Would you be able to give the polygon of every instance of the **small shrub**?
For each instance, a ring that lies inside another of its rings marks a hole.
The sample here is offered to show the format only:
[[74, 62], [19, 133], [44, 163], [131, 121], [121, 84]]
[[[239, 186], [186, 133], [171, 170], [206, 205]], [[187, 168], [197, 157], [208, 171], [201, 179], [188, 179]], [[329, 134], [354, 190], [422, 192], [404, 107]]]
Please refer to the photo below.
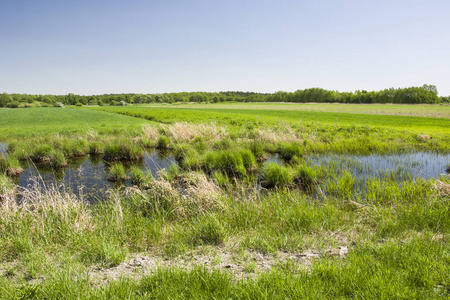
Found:
[[122, 100], [123, 101], [120, 101], [118, 105], [121, 106], [125, 106], [128, 104], [126, 102]]
[[293, 177], [290, 170], [286, 167], [281, 166], [275, 163], [266, 163], [261, 171], [260, 179], [261, 177], [261, 185], [266, 188], [270, 188], [283, 187], [291, 183], [292, 183]]
[[75, 104], [75, 106], [80, 107], [84, 106], [83, 105], [83, 104], [79, 102]]
[[15, 101], [13, 101], [6, 104], [7, 109], [8, 108], [18, 108], [19, 106], [19, 102]]

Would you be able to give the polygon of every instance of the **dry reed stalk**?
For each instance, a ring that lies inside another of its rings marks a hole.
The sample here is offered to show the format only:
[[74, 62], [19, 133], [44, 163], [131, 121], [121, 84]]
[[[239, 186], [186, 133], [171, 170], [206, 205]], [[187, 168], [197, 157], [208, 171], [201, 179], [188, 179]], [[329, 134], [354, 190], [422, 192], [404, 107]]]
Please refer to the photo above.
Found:
[[91, 140], [95, 140], [93, 141], [97, 140], [98, 136], [98, 132], [97, 131], [93, 129], [89, 129], [86, 133], [85, 135], [86, 139]]
[[190, 172], [180, 177], [180, 178], [186, 193], [185, 197], [183, 197], [182, 205], [186, 206], [186, 209], [196, 213], [205, 214], [209, 211], [217, 209], [223, 208], [223, 204], [221, 200], [222, 192], [220, 187], [206, 177], [205, 174], [196, 172]]
[[113, 207], [112, 220], [111, 224], [115, 224], [117, 229], [121, 228], [123, 224], [123, 213], [120, 196], [119, 192], [115, 191], [111, 192], [109, 196], [110, 202], [114, 204]]
[[145, 125], [142, 125], [142, 130], [146, 138], [150, 140], [155, 140], [157, 139], [159, 135], [158, 130], [151, 126], [147, 124], [143, 124]]
[[225, 128], [218, 126], [214, 123], [204, 124], [177, 123], [176, 123], [167, 128], [168, 133], [174, 141], [181, 142], [187, 142], [197, 137], [207, 138], [211, 140], [215, 140], [219, 139], [223, 137], [225, 133]]
[[437, 179], [436, 181], [435, 179], [434, 187], [438, 192], [441, 197], [449, 197], [450, 195], [450, 183], [447, 183]]
[[74, 232], [91, 231], [95, 228], [87, 203], [85, 203], [82, 197], [70, 192], [64, 191], [64, 187], [51, 185], [44, 188], [40, 187], [36, 179], [34, 184], [26, 188], [20, 189], [21, 199], [19, 204], [16, 198], [16, 193], [11, 191], [1, 203], [0, 210], [0, 217], [3, 222], [9, 222], [20, 219], [28, 219], [32, 220], [33, 224], [32, 228], [38, 233], [44, 233], [50, 219], [56, 217], [65, 226], [72, 229]]
[[272, 129], [268, 128], [269, 129], [258, 129], [256, 132], [256, 139], [258, 139], [262, 141], [270, 143], [285, 142], [290, 142], [299, 141], [299, 138], [294, 131], [290, 127], [286, 127], [283, 131], [284, 132], [276, 132]]

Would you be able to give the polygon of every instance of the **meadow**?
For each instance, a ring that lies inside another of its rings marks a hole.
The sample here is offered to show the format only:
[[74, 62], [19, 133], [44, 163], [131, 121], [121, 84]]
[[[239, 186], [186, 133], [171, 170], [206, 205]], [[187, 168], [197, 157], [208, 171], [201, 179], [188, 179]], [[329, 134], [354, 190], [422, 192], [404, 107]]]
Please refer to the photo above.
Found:
[[[450, 118], [450, 105], [446, 104], [435, 105], [419, 104], [354, 104], [332, 103], [272, 103], [261, 102], [257, 103], [229, 103], [225, 102], [212, 104], [197, 103], [175, 104], [187, 108], [204, 108], [227, 109], [242, 110], [246, 109], [269, 110], [284, 110], [307, 111], [330, 112], [336, 112], [356, 114], [394, 115], [401, 116], [431, 117], [434, 118]], [[141, 104], [137, 106], [145, 107], [167, 107], [167, 104], [148, 103], [150, 104]]]
[[[186, 299], [216, 298], [273, 299], [387, 298], [392, 299], [431, 299], [448, 298], [450, 289], [450, 247], [448, 241], [450, 230], [450, 177], [444, 174], [431, 178], [414, 177], [398, 169], [360, 179], [352, 170], [362, 168], [354, 157], [380, 156], [419, 153], [450, 154], [450, 123], [447, 105], [361, 105], [244, 103], [220, 104], [128, 105], [124, 106], [0, 109], [0, 143], [6, 144], [7, 152], [0, 157], [0, 299]], [[90, 204], [79, 194], [59, 186], [37, 184], [26, 187], [18, 186], [18, 177], [29, 164], [43, 165], [57, 172], [70, 172], [71, 159], [84, 157], [101, 160], [114, 188], [100, 201]], [[155, 174], [138, 166], [154, 148], [163, 156], [172, 155], [178, 163]], [[315, 164], [308, 159], [322, 155], [334, 155], [328, 163]], [[450, 164], [442, 165], [442, 174]]]

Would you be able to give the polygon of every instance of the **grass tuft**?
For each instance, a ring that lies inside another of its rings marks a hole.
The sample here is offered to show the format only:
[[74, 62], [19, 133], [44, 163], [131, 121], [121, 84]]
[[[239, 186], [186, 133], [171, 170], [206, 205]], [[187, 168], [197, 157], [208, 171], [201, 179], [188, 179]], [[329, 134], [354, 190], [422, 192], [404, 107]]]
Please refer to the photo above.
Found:
[[279, 188], [284, 187], [292, 183], [293, 177], [289, 168], [271, 162], [265, 164], [262, 169], [260, 173], [260, 177], [261, 185], [266, 188]]
[[115, 182], [125, 181], [128, 178], [126, 173], [124, 165], [120, 163], [115, 163], [109, 167], [109, 175], [108, 180]]

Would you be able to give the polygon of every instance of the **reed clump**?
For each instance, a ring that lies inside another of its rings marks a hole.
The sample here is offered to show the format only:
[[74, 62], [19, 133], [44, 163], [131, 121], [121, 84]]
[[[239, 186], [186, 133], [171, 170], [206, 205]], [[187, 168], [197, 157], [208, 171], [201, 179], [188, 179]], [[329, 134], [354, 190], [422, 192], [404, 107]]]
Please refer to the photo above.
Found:
[[265, 164], [260, 172], [260, 181], [262, 186], [266, 188], [280, 188], [285, 187], [292, 183], [293, 177], [291, 170], [288, 168], [271, 162]]
[[307, 166], [302, 164], [302, 165], [297, 166], [295, 169], [294, 182], [298, 184], [301, 188], [307, 191], [314, 191], [317, 186], [318, 186], [319, 182], [318, 178], [319, 178], [318, 172], [313, 167]]
[[165, 150], [169, 148], [170, 146], [170, 139], [166, 136], [160, 136], [157, 141], [156, 148], [158, 149]]
[[138, 161], [143, 159], [145, 155], [145, 152], [143, 148], [135, 144], [128, 142], [122, 141], [124, 142], [120, 142], [109, 144], [105, 147], [104, 152], [103, 159], [107, 161]]
[[0, 154], [0, 173], [4, 173], [9, 176], [14, 177], [18, 176], [21, 174], [25, 171], [21, 166], [19, 160], [14, 156], [4, 156]]
[[239, 150], [237, 149], [234, 150], [211, 151], [205, 154], [204, 159], [202, 164], [208, 172], [213, 172], [219, 170], [231, 176], [241, 177], [246, 175], [248, 171], [254, 171], [256, 166], [256, 160], [253, 154], [250, 150], [244, 149]]
[[109, 175], [108, 180], [115, 182], [119, 182], [124, 181], [128, 178], [124, 165], [118, 162], [116, 162], [109, 167]]
[[289, 143], [283, 142], [279, 144], [279, 153], [281, 158], [287, 162], [291, 162], [293, 159], [302, 157], [304, 153], [304, 151], [303, 147], [300, 143], [296, 142]]

